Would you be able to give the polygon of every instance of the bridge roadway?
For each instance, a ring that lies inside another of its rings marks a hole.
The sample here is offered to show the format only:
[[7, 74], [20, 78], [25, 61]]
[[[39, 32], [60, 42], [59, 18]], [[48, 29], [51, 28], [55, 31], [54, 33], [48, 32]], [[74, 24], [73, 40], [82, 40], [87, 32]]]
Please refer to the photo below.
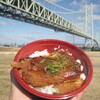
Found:
[[1, 16], [14, 19], [27, 22], [30, 23], [43, 26], [46, 27], [48, 27], [54, 29], [56, 31], [61, 31], [70, 33], [76, 35], [83, 37], [85, 37], [87, 39], [93, 39], [97, 44], [97, 40], [95, 38], [88, 34], [84, 32], [78, 27], [72, 23], [58, 15], [54, 12], [48, 9], [39, 3], [38, 3], [34, 0], [0, 0], [0, 16]]

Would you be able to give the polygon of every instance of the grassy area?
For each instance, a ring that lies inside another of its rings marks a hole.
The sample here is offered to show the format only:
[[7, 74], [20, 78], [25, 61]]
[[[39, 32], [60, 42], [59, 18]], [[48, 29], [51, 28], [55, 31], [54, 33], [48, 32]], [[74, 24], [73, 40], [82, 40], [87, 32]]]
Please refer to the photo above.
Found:
[[13, 48], [15, 47], [11, 48], [13, 47], [0, 46], [0, 52], [16, 52], [20, 49], [18, 48]]
[[[0, 100], [7, 100], [9, 95], [10, 85], [10, 74], [9, 74], [11, 69], [10, 64], [11, 66], [11, 62], [12, 62], [15, 55], [13, 54], [0, 54], [0, 80], [1, 78], [0, 83]], [[99, 86], [100, 80], [100, 67], [94, 67], [94, 72], [93, 79], [87, 90], [84, 94], [81, 100], [100, 100], [100, 84]], [[99, 60], [100, 58], [100, 52], [86, 52], [90, 57], [90, 58], [92, 61], [94, 66], [98, 66], [96, 65], [100, 66]]]
[[94, 66], [100, 66], [100, 52], [96, 51], [95, 53], [94, 51], [92, 52], [89, 51], [85, 53], [90, 57], [90, 58]]
[[12, 62], [15, 55], [10, 55], [0, 54], [0, 100], [8, 100], [9, 93], [10, 87], [10, 71], [11, 67], [10, 66], [11, 62]]
[[94, 73], [93, 78], [90, 84], [87, 89], [87, 90], [84, 94], [81, 100], [100, 100], [100, 84], [99, 86], [100, 80], [100, 67], [94, 67]]

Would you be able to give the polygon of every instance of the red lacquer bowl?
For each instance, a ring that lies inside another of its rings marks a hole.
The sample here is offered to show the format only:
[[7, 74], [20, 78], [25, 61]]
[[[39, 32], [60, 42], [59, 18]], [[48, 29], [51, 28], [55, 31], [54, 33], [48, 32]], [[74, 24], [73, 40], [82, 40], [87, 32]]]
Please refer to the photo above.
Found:
[[74, 45], [64, 41], [52, 39], [43, 39], [45, 40], [40, 40], [32, 42], [26, 45], [22, 48], [20, 49], [15, 58], [14, 61], [20, 61], [18, 60], [25, 57], [29, 57], [28, 56], [36, 51], [42, 51], [46, 49], [50, 52], [52, 52], [54, 48], [57, 48], [59, 46], [64, 49], [69, 49], [75, 58], [76, 59], [80, 59], [81, 62], [84, 67], [84, 72], [86, 76], [86, 79], [83, 85], [78, 89], [69, 93], [57, 95], [53, 95], [44, 93], [42, 93], [28, 86], [21, 78], [18, 73], [18, 69], [17, 68], [13, 68], [14, 74], [17, 80], [21, 86], [29, 92], [39, 97], [45, 98], [48, 99], [66, 99], [74, 96], [84, 90], [89, 84], [92, 78], [93, 72], [93, 67], [91, 62], [88, 56], [79, 48]]

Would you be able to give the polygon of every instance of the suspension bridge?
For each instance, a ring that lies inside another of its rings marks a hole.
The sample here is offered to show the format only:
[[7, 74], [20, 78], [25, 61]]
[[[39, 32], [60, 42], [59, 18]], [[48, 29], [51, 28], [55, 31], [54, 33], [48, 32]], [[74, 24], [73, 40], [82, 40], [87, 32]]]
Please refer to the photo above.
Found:
[[[93, 41], [91, 42], [95, 41], [98, 45], [98, 42], [94, 36], [88, 33], [88, 31], [84, 31], [81, 29], [79, 27], [68, 20], [60, 15], [59, 13], [63, 13], [64, 12], [57, 11], [53, 11], [53, 9], [51, 6], [51, 9], [47, 7], [46, 6], [48, 5], [44, 5], [43, 2], [38, 2], [38, 0], [37, 1], [33, 0], [0, 0], [0, 16], [1, 16], [17, 20], [33, 24], [42, 26], [54, 29], [56, 31], [60, 31], [69, 33], [75, 35], [83, 37], [86, 39], [89, 39]], [[49, 0], [45, 0], [45, 3], [46, 1], [49, 5], [50, 3], [54, 6], [53, 7], [57, 7], [56, 6], [62, 9], [66, 10], [70, 12], [75, 13], [79, 12], [81, 10], [77, 11], [73, 11], [65, 8], [53, 3], [48, 1]], [[87, 21], [88, 23], [88, 19], [87, 17]]]

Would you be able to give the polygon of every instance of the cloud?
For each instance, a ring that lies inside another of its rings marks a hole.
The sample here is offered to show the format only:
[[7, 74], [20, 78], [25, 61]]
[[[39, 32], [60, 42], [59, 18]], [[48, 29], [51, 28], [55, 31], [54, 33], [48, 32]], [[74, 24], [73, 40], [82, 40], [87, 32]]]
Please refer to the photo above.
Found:
[[22, 35], [21, 34], [17, 35], [18, 38], [26, 40], [34, 40], [35, 38], [31, 35]]
[[7, 22], [3, 21], [0, 21], [0, 25], [7, 25]]
[[13, 38], [8, 35], [0, 34], [0, 39], [7, 41], [14, 41], [14, 38]]
[[5, 30], [8, 32], [16, 32], [18, 30], [13, 29], [11, 30]]
[[19, 44], [28, 43], [32, 41], [36, 40], [33, 36], [29, 35], [23, 35], [19, 34], [19, 35], [16, 34], [17, 39], [16, 37], [15, 39], [15, 35], [11, 36], [2, 34], [0, 34], [0, 43], [7, 43], [8, 44], [15, 43]]
[[17, 23], [13, 22], [8, 23], [11, 25], [17, 25], [15, 24]]
[[40, 34], [40, 32], [30, 32], [33, 34]]
[[74, 1], [70, 3], [70, 6], [78, 6], [79, 4], [76, 0], [72, 0]]
[[75, 23], [75, 25], [76, 25], [83, 30], [85, 30], [85, 23], [81, 23], [83, 22], [79, 23]]
[[77, 20], [85, 20], [85, 17], [79, 16], [78, 15]]
[[[85, 7], [86, 9], [85, 3], [86, 1], [84, 0], [79, 0], [81, 1], [77, 0], [73, 0], [70, 4], [70, 6], [75, 7], [79, 7], [80, 9], [83, 8], [80, 12], [83, 13], [85, 13]], [[99, 3], [97, 4], [92, 4], [93, 6], [93, 13], [95, 13], [100, 12], [100, 4]], [[92, 1], [90, 0], [89, 0], [86, 2], [90, 3]]]
[[70, 4], [70, 6], [73, 6], [82, 8], [84, 6], [85, 2], [85, 0], [73, 0]]
[[100, 12], [100, 3], [99, 5], [97, 4], [93, 4], [93, 8], [94, 14], [96, 12]]
[[93, 19], [96, 20], [100, 20], [100, 15], [93, 15]]
[[99, 27], [94, 28], [100, 30], [100, 27]]
[[63, 0], [48, 0], [52, 2], [58, 2]]
[[[94, 13], [93, 18], [95, 20], [100, 20], [100, 15], [95, 15]], [[85, 17], [78, 16], [77, 19], [78, 20], [85, 20]]]
[[15, 22], [11, 22], [3, 21], [0, 20], [0, 25], [15, 25], [16, 23]]
[[100, 19], [99, 21], [96, 22], [99, 23], [100, 23]]

